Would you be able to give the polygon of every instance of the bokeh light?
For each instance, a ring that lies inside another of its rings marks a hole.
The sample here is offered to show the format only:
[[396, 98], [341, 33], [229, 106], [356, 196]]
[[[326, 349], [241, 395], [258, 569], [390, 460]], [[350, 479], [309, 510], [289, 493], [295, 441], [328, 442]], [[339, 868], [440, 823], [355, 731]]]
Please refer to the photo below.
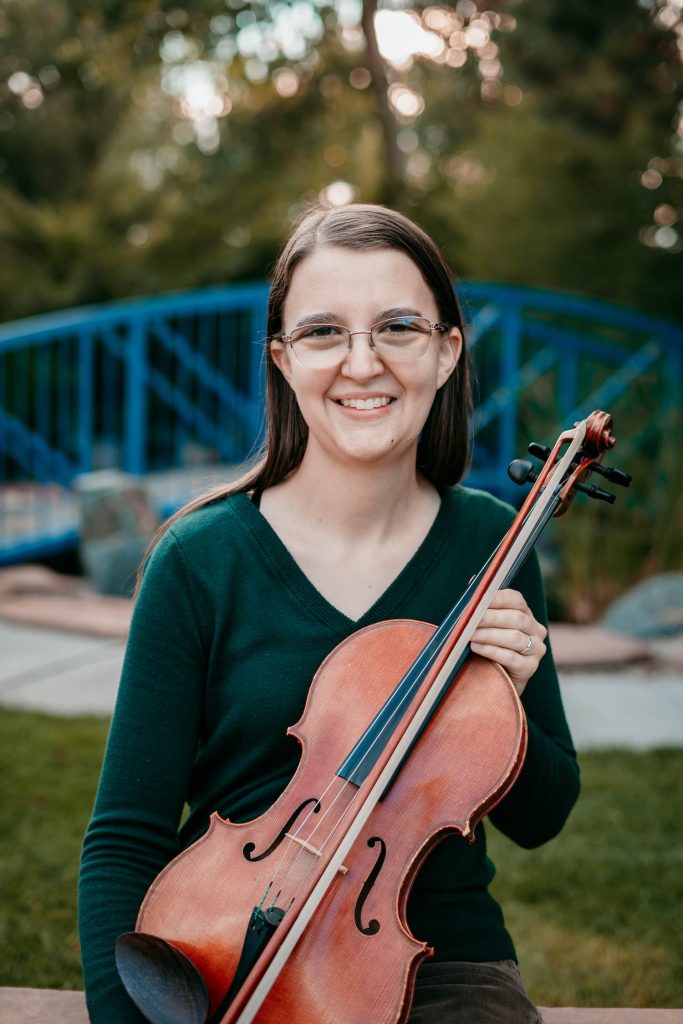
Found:
[[333, 182], [326, 186], [320, 191], [319, 196], [320, 201], [323, 205], [333, 207], [346, 205], [352, 202], [356, 195], [356, 188], [347, 181], [339, 180]]
[[441, 36], [422, 27], [419, 17], [411, 12], [401, 11], [379, 10], [375, 17], [375, 25], [378, 47], [385, 60], [399, 68], [409, 65], [415, 55], [423, 55], [434, 58], [445, 52], [446, 46]]
[[655, 223], [661, 226], [669, 226], [675, 224], [678, 218], [677, 210], [671, 204], [661, 204], [654, 210], [654, 219]]
[[661, 186], [663, 180], [662, 175], [659, 171], [649, 167], [641, 176], [641, 182], [644, 187], [653, 190]]
[[357, 89], [362, 90], [366, 88], [371, 84], [372, 78], [370, 71], [366, 68], [362, 67], [357, 67], [352, 70], [349, 75], [349, 81], [352, 86]]
[[423, 97], [418, 93], [402, 84], [394, 83], [389, 88], [389, 101], [401, 120], [412, 121], [421, 114], [424, 110], [425, 105]]
[[291, 98], [298, 92], [300, 84], [300, 79], [294, 70], [287, 68], [280, 68], [272, 76], [273, 85], [279, 95], [285, 98]]

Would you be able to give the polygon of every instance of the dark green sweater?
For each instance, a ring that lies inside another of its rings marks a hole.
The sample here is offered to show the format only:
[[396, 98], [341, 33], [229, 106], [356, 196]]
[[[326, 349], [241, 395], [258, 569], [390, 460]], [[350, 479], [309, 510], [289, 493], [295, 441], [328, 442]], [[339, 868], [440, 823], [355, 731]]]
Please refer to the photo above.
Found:
[[[80, 884], [80, 931], [89, 1011], [93, 1024], [132, 1024], [143, 1020], [121, 986], [113, 959], [113, 944], [118, 934], [132, 929], [145, 892], [164, 865], [204, 831], [214, 810], [238, 823], [258, 816], [277, 798], [296, 768], [299, 746], [285, 731], [300, 718], [312, 677], [323, 659], [339, 642], [364, 625], [390, 618], [411, 618], [439, 624], [512, 521], [510, 508], [484, 493], [458, 487], [445, 493], [438, 516], [423, 544], [373, 607], [355, 622], [330, 605], [309, 582], [251, 500], [243, 493], [209, 506], [178, 521], [163, 538], [148, 563], [136, 606], [98, 794], [84, 845]], [[413, 934], [435, 946], [437, 959], [478, 961], [511, 958], [515, 953], [498, 905], [486, 890], [496, 870], [486, 855], [484, 827], [472, 846], [459, 837], [448, 838], [429, 856], [412, 890], [408, 917]], [[535, 847], [558, 833], [578, 795], [578, 769], [561, 702], [552, 656], [548, 653], [522, 695], [529, 723], [528, 755], [516, 785], [489, 817], [497, 827], [523, 847]], [[516, 580], [538, 620], [545, 621], [543, 589], [536, 560], [532, 558]], [[191, 814], [178, 830], [185, 802]]]

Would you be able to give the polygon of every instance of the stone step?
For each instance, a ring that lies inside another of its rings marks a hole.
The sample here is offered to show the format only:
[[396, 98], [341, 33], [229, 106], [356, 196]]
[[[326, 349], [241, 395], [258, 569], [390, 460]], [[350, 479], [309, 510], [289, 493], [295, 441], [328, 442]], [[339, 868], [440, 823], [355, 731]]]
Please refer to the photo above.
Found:
[[[83, 992], [25, 988], [0, 988], [0, 1024], [89, 1024]], [[559, 1007], [555, 1008], [541, 1008], [545, 1024], [683, 1024], [683, 1009], [588, 1008]]]

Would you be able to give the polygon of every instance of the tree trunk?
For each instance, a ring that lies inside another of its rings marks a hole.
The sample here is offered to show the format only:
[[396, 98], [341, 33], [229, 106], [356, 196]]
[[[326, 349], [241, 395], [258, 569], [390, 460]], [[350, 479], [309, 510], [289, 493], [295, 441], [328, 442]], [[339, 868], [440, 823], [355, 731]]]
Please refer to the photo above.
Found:
[[379, 200], [389, 205], [395, 204], [404, 182], [404, 159], [397, 143], [398, 125], [388, 100], [388, 82], [385, 64], [379, 52], [375, 30], [374, 19], [377, 8], [377, 0], [363, 0], [362, 11], [362, 27], [366, 42], [366, 58], [372, 77], [372, 85], [376, 106], [382, 129], [384, 160], [384, 179]]

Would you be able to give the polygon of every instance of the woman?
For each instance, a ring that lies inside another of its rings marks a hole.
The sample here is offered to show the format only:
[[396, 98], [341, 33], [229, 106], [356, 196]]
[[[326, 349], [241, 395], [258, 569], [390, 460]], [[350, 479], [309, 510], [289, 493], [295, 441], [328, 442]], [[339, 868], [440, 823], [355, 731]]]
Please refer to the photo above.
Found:
[[[505, 531], [513, 513], [489, 495], [456, 486], [467, 463], [470, 396], [462, 323], [447, 267], [434, 243], [406, 217], [376, 206], [353, 205], [306, 215], [282, 252], [275, 269], [268, 314], [268, 428], [264, 458], [246, 478], [195, 501], [171, 519], [147, 561], [138, 598], [97, 800], [84, 845], [80, 895], [81, 936], [89, 1010], [94, 1024], [130, 1024], [143, 1020], [118, 981], [113, 959], [115, 936], [132, 928], [146, 890], [163, 866], [204, 831], [213, 810], [236, 822], [254, 819], [273, 803], [294, 772], [300, 749], [284, 732], [301, 714], [312, 677], [325, 656], [347, 636], [370, 623], [396, 617], [440, 622]], [[414, 884], [407, 912], [412, 933], [435, 948], [435, 956], [419, 970], [411, 1022], [539, 1022], [540, 1017], [520, 982], [513, 945], [498, 905], [487, 890], [494, 874], [481, 825], [474, 845], [452, 835], [431, 853]], [[560, 830], [578, 794], [578, 769], [546, 640], [544, 600], [537, 566], [533, 558], [517, 577], [517, 589], [500, 592], [474, 634], [472, 648], [506, 668], [525, 706], [529, 725], [528, 752], [519, 779], [489, 818], [507, 835], [527, 848], [545, 842]], [[178, 829], [185, 802], [190, 816]]]

